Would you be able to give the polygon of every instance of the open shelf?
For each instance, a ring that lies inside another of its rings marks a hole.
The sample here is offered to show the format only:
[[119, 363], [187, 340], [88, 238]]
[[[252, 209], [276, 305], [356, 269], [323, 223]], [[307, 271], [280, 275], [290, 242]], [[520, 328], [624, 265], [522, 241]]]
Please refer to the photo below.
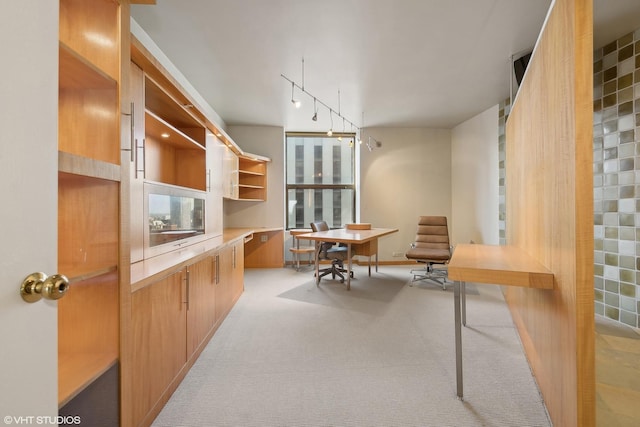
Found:
[[59, 27], [59, 40], [114, 79], [118, 79], [120, 63], [119, 28], [119, 2], [111, 1], [60, 0]]
[[118, 273], [114, 268], [106, 273], [72, 280], [68, 290], [64, 297], [58, 301], [58, 368], [59, 372], [58, 393], [58, 402], [61, 407], [107, 370], [118, 360], [119, 348], [119, 310]]
[[266, 169], [266, 163], [268, 159], [255, 156], [239, 156], [238, 163], [239, 184], [238, 185], [238, 200], [249, 201], [262, 201], [266, 200], [266, 180], [267, 176]]
[[62, 89], [89, 89], [116, 90], [118, 82], [84, 58], [64, 43], [59, 42], [59, 87]]
[[167, 123], [172, 127], [179, 130], [202, 146], [205, 146], [206, 141], [205, 125], [189, 111], [190, 107], [186, 107], [170, 95], [151, 78], [145, 75], [145, 106], [147, 110], [152, 112], [156, 117]]
[[59, 43], [59, 92], [58, 115], [59, 149], [61, 151], [118, 165], [120, 161], [119, 140], [119, 127], [118, 86], [115, 80], [84, 58], [80, 56], [67, 45]]
[[110, 269], [118, 265], [118, 244], [119, 236], [118, 211], [119, 183], [114, 181], [106, 180], [85, 176], [59, 172], [58, 199], [58, 233], [60, 237], [58, 243], [58, 258], [59, 272], [69, 277], [76, 277]]
[[147, 137], [152, 137], [159, 141], [173, 146], [180, 149], [198, 149], [204, 151], [205, 147], [200, 143], [184, 133], [180, 130], [150, 111], [145, 111], [145, 130]]
[[70, 354], [59, 353], [58, 358], [58, 371], [59, 377], [64, 380], [58, 382], [58, 407], [61, 408], [115, 364], [117, 363], [118, 357], [117, 353], [102, 353]]

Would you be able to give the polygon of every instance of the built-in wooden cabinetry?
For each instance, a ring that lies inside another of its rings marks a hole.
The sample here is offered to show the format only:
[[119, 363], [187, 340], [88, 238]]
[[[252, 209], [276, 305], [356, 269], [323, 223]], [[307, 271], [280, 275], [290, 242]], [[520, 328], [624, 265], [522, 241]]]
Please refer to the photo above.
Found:
[[[223, 233], [223, 199], [232, 188], [238, 194], [239, 156], [242, 152], [223, 131], [210, 122], [173, 77], [158, 63], [138, 40], [132, 38], [130, 62], [128, 66], [131, 116], [131, 126], [126, 134], [129, 144], [125, 149], [129, 155], [123, 167], [127, 169], [129, 222], [122, 225], [128, 229], [130, 242], [130, 305], [127, 337], [129, 348], [123, 367], [124, 387], [128, 387], [129, 402], [123, 415], [124, 425], [148, 426], [158, 414], [243, 291], [244, 247], [244, 231]], [[205, 232], [176, 242], [162, 243], [151, 249], [149, 240], [151, 224], [149, 195], [153, 192], [204, 199]], [[266, 177], [266, 173], [248, 167], [248, 175]], [[233, 183], [229, 179], [234, 172], [236, 177]]]
[[[69, 278], [70, 289], [58, 303], [58, 367], [59, 389], [58, 398], [61, 414], [65, 413], [65, 405], [73, 404], [73, 412], [96, 402], [77, 403], [87, 396], [82, 394], [106, 372], [118, 365], [120, 314], [119, 246], [120, 242], [119, 215], [120, 183], [121, 60], [124, 46], [128, 44], [128, 1], [82, 0], [59, 0], [59, 87], [58, 132], [59, 164], [58, 187], [58, 270]], [[115, 407], [115, 413], [101, 414], [101, 422], [118, 421], [117, 383], [115, 386], [114, 402], [103, 402], [103, 407]], [[83, 413], [83, 422], [91, 424], [95, 421], [90, 410]]]
[[238, 184], [239, 190], [238, 199], [250, 201], [265, 201], [267, 189], [267, 163], [269, 159], [264, 157], [248, 154], [239, 156], [239, 164], [238, 168], [239, 176], [239, 180]]
[[[149, 426], [243, 291], [244, 239], [248, 231], [223, 232], [223, 198], [265, 200], [266, 159], [244, 153], [216, 124], [210, 121], [174, 79], [129, 32], [129, 0], [60, 0], [59, 82], [58, 271], [70, 279], [70, 289], [58, 303], [58, 358], [60, 414], [82, 417], [83, 425]], [[150, 224], [148, 210], [150, 188], [202, 200], [205, 228], [175, 247], [168, 246], [161, 251], [148, 251]]]
[[228, 147], [224, 156], [224, 179], [223, 183], [224, 187], [224, 197], [231, 200], [254, 201], [266, 201], [267, 189], [267, 164], [270, 160], [269, 158], [243, 152], [239, 155]]
[[239, 162], [238, 155], [227, 145], [224, 150], [223, 167], [223, 194], [224, 198], [232, 200], [237, 200], [239, 196], [239, 189], [238, 185], [239, 177], [239, 170], [238, 172]]
[[150, 425], [200, 354], [206, 344], [242, 293], [243, 289], [243, 239], [239, 238], [229, 243], [207, 250], [178, 266], [177, 270], [168, 272], [157, 279], [143, 280], [141, 287], [133, 291], [131, 307], [132, 356], [130, 370], [133, 401], [131, 419], [131, 425]]

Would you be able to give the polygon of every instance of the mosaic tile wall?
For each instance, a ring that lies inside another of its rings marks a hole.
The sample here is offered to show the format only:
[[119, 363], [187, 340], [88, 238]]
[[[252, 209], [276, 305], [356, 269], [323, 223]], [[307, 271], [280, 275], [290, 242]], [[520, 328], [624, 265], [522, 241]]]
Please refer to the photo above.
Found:
[[[634, 327], [640, 327], [640, 92], [640, 29], [594, 51], [594, 115], [593, 119], [594, 149], [594, 283], [595, 313]], [[510, 110], [510, 99], [499, 104], [499, 244], [505, 244], [505, 123]]]
[[594, 181], [595, 309], [596, 313], [635, 327], [640, 327], [640, 215], [638, 211], [640, 204], [640, 29], [594, 51]]

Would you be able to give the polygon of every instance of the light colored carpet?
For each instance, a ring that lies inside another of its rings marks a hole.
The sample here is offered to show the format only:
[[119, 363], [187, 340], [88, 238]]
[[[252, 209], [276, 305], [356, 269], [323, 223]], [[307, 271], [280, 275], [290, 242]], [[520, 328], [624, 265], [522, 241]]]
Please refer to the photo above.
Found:
[[385, 266], [368, 279], [365, 268], [355, 267], [356, 277], [349, 292], [341, 283], [323, 280], [317, 288], [311, 270], [298, 272], [293, 269], [248, 269], [245, 275], [245, 292], [154, 423], [156, 427], [241, 426], [550, 426], [549, 420], [500, 290], [497, 286], [468, 284], [467, 313], [468, 328], [463, 328], [464, 402], [457, 399], [455, 389], [453, 294], [427, 282], [409, 286], [409, 267]]

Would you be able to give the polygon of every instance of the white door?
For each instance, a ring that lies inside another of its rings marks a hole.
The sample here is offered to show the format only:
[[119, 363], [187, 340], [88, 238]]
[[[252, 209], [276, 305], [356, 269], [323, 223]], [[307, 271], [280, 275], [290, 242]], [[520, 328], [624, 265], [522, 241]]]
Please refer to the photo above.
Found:
[[49, 275], [57, 272], [57, 133], [58, 65], [58, 2], [37, 0], [0, 1], [0, 162], [0, 322], [0, 425], [51, 425], [47, 419], [38, 417], [56, 417], [58, 412], [57, 397], [57, 302], [42, 300], [29, 304], [20, 299], [19, 288], [22, 280], [31, 273], [41, 271]]

